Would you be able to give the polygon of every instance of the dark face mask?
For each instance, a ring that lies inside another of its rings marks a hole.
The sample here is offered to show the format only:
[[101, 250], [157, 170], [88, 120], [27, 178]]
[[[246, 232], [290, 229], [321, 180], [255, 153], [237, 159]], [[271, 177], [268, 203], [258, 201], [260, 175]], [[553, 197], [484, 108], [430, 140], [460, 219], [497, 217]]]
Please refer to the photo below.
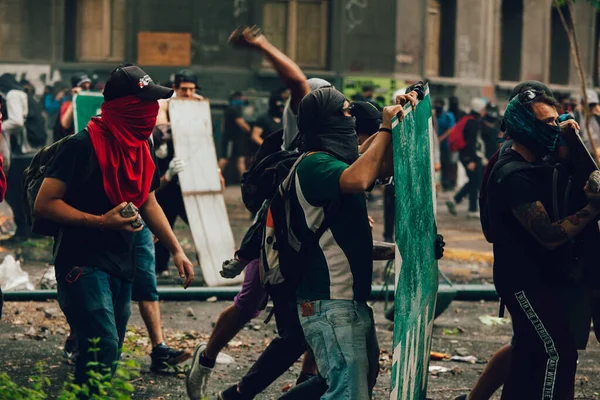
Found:
[[524, 107], [516, 96], [508, 105], [504, 115], [504, 122], [507, 128], [507, 135], [526, 146], [539, 157], [543, 157], [548, 154], [555, 153], [557, 144], [560, 134], [560, 126], [556, 126], [550, 125], [537, 119], [532, 113]]
[[335, 116], [330, 117], [330, 128], [320, 130], [318, 134], [313, 134], [309, 133], [305, 134], [301, 133], [299, 147], [300, 152], [313, 151], [324, 151], [329, 153], [348, 164], [352, 164], [359, 157], [358, 148], [358, 137], [355, 130], [355, 117]]
[[355, 129], [355, 118], [345, 116], [341, 113], [346, 100], [343, 94], [332, 88], [323, 88], [309, 93], [301, 102], [298, 110], [299, 150], [303, 152], [310, 151], [324, 151], [349, 164], [353, 163], [358, 157], [358, 139]]
[[436, 115], [439, 116], [443, 113], [443, 107], [441, 106], [436, 106], [435, 109]]

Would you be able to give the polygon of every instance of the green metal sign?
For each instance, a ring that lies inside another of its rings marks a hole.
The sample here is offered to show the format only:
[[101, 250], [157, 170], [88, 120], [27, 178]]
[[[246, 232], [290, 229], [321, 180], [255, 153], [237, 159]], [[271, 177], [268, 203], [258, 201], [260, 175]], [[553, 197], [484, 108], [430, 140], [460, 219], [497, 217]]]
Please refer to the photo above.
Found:
[[97, 92], [83, 92], [80, 94], [76, 94], [73, 98], [74, 131], [78, 132], [86, 127], [91, 118], [101, 113], [101, 107], [104, 100], [103, 95]]
[[413, 108], [409, 105], [405, 108], [405, 118], [400, 122], [393, 120], [394, 179], [396, 202], [396, 243], [397, 247], [396, 264], [395, 310], [391, 391], [391, 400], [424, 400], [426, 395], [429, 359], [438, 283], [438, 267], [434, 252], [434, 243], [436, 234], [435, 215], [435, 197], [432, 143], [432, 116], [429, 90], [426, 86], [426, 97]]

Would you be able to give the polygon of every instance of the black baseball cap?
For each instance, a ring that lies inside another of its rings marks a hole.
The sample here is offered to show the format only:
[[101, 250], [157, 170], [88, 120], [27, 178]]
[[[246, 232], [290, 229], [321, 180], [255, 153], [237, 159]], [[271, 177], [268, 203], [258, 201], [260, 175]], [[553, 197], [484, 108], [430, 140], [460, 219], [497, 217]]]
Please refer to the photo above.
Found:
[[104, 98], [106, 102], [115, 99], [133, 95], [143, 100], [151, 101], [170, 98], [173, 94], [173, 89], [155, 84], [148, 74], [139, 67], [135, 65], [127, 65], [119, 67], [112, 72], [106, 83], [104, 90]]
[[509, 101], [518, 95], [527, 90], [533, 90], [545, 93], [549, 97], [554, 97], [552, 90], [547, 87], [546, 85], [539, 81], [529, 80], [530, 81], [525, 81], [521, 83], [514, 87], [510, 94]]

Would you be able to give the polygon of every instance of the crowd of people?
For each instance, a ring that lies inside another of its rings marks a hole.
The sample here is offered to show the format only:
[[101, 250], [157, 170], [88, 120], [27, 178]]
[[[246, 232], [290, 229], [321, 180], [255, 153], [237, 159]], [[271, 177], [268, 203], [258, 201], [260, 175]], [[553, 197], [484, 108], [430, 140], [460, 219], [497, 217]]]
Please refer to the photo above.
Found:
[[[259, 52], [273, 67], [285, 87], [270, 94], [267, 113], [250, 124], [243, 116], [244, 94], [233, 93], [224, 117], [223, 152], [215, 172], [219, 173], [232, 160], [241, 175], [275, 154], [286, 173], [256, 209], [249, 209], [256, 217], [233, 258], [224, 263], [223, 276], [235, 276], [245, 270], [242, 290], [218, 318], [208, 342], [198, 344], [193, 353], [168, 347], [163, 338], [156, 275], [166, 273], [171, 257], [185, 288], [194, 280], [194, 270], [172, 229], [177, 216], [188, 222], [177, 175], [186, 169], [186, 162], [175, 154], [168, 110], [171, 97], [201, 101], [197, 77], [190, 69], [177, 72], [170, 87], [156, 84], [140, 67], [127, 63], [115, 69], [102, 87], [104, 99], [101, 116], [93, 117], [85, 129], [74, 133], [71, 95], [92, 89], [93, 81], [85, 74], [75, 74], [70, 88], [47, 88], [40, 105], [27, 85], [8, 74], [0, 76], [0, 91], [4, 115], [2, 155], [9, 165], [7, 199], [15, 216], [18, 240], [32, 235], [22, 196], [23, 173], [43, 145], [56, 141], [33, 207], [34, 218], [56, 224], [54, 251], [59, 304], [71, 328], [64, 352], [75, 361], [75, 383], [86, 384], [90, 371], [102, 365], [114, 368], [118, 362], [133, 301], [137, 301], [152, 344], [151, 370], [160, 371], [192, 358], [185, 385], [191, 400], [207, 399], [217, 354], [272, 298], [278, 334], [239, 382], [218, 394], [218, 399], [253, 399], [303, 356], [302, 370], [295, 385], [282, 399], [371, 399], [379, 371], [379, 350], [372, 311], [367, 302], [371, 292], [373, 236], [365, 195], [377, 183], [393, 178], [392, 118], [403, 119], [405, 104], [417, 105], [425, 90], [419, 81], [394, 96], [393, 104], [380, 110], [369, 87], [351, 102], [327, 80], [307, 77], [299, 67], [256, 29], [237, 29], [230, 38], [233, 46]], [[498, 107], [483, 98], [473, 98], [468, 111], [462, 111], [456, 97], [433, 101], [443, 191], [456, 192], [446, 205], [454, 215], [458, 204], [468, 197], [468, 216], [480, 219], [487, 239], [494, 244], [494, 279], [497, 291], [513, 319], [514, 339], [495, 354], [471, 393], [459, 398], [472, 400], [487, 399], [503, 384], [503, 399], [573, 399], [577, 352], [587, 344], [591, 319], [600, 315], [600, 285], [593, 264], [600, 234], [596, 223], [600, 214], [600, 194], [591, 190], [581, 159], [587, 157], [574, 133], [584, 125], [600, 131], [598, 96], [592, 92], [585, 95], [591, 111], [588, 122], [571, 97], [556, 100], [552, 91], [540, 82], [528, 81], [514, 87], [502, 119]], [[466, 171], [468, 182], [458, 189], [458, 162]], [[438, 257], [443, 255], [443, 240], [430, 244]], [[55, 136], [50, 140], [46, 134], [50, 126]], [[88, 352], [93, 343], [99, 352]]]

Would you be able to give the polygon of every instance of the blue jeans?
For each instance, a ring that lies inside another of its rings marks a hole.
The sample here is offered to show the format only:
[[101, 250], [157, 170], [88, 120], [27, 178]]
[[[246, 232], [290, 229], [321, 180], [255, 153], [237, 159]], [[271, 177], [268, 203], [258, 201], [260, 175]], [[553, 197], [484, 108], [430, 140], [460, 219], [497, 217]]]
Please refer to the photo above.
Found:
[[323, 300], [311, 302], [313, 311], [307, 316], [303, 316], [303, 304], [298, 305], [299, 318], [308, 344], [314, 353], [320, 376], [326, 381], [328, 387], [327, 391], [320, 399], [325, 400], [352, 399], [363, 400], [371, 398], [372, 392], [379, 370], [379, 348], [375, 331], [373, 313], [371, 309], [366, 303], [346, 300]]
[[[132, 286], [131, 282], [110, 274], [98, 268], [88, 267], [75, 267], [66, 273], [57, 274], [59, 304], [66, 316], [69, 323], [76, 331], [80, 354], [77, 359], [75, 370], [75, 383], [82, 384], [88, 380], [88, 369], [87, 364], [92, 361], [97, 361], [103, 366], [100, 371], [109, 366], [113, 374], [116, 368], [115, 362], [119, 360], [121, 350], [130, 313], [131, 290]], [[91, 346], [90, 339], [100, 339], [96, 346], [100, 349], [95, 355], [89, 351]]]
[[135, 269], [132, 293], [132, 299], [137, 302], [142, 301], [155, 302], [159, 300], [156, 278], [155, 265], [155, 246], [152, 233], [146, 224], [142, 230], [134, 235], [134, 249]]

